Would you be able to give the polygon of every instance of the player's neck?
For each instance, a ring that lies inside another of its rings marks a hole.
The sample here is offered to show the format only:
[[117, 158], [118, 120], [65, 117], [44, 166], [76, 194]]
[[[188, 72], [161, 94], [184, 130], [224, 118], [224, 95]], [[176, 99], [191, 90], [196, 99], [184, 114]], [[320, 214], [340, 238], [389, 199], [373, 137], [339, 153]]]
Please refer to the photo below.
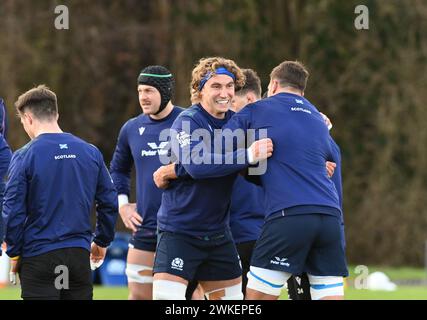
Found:
[[57, 122], [48, 122], [46, 123], [40, 123], [34, 130], [34, 137], [36, 137], [42, 134], [49, 133], [63, 133]]
[[151, 115], [150, 113], [149, 117], [155, 120], [160, 120], [166, 117], [172, 112], [173, 108], [173, 105], [170, 101], [165, 108], [165, 109], [160, 112], [160, 113], [156, 115]]
[[282, 87], [284, 88], [279, 88], [275, 93], [275, 94], [282, 93], [288, 93], [297, 95], [302, 96], [304, 96], [304, 94], [301, 90], [291, 87]]

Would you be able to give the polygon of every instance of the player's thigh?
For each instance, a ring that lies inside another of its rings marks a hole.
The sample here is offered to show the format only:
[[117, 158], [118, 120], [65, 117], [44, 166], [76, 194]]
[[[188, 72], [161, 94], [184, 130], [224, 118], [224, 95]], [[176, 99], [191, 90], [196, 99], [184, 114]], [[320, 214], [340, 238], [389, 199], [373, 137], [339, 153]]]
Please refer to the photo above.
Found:
[[247, 299], [251, 300], [262, 299], [269, 299], [267, 300], [277, 299], [280, 295], [285, 284], [291, 276], [291, 274], [287, 272], [270, 269], [251, 266], [248, 274], [247, 295]]
[[128, 279], [129, 295], [129, 300], [152, 300], [153, 268], [155, 253], [150, 251], [146, 251], [133, 248], [129, 248], [127, 260], [126, 273]]
[[[69, 284], [68, 289], [61, 289], [61, 300], [92, 300], [93, 295], [92, 272], [90, 268], [90, 254], [88, 250], [81, 248], [66, 248], [63, 253], [66, 255], [67, 265], [69, 269]], [[56, 278], [57, 285], [61, 285], [61, 279]], [[65, 275], [63, 274], [59, 274], [58, 277]], [[62, 280], [66, 279], [64, 276]]]
[[21, 258], [19, 265], [19, 274], [21, 285], [21, 297], [25, 300], [30, 300], [34, 299], [37, 300], [56, 300], [60, 299], [60, 290], [55, 288], [55, 267], [57, 263], [51, 259], [51, 253], [47, 253], [35, 257]]
[[152, 251], [141, 250], [133, 248], [129, 248], [127, 258], [127, 263], [130, 264], [144, 265], [146, 266], [153, 267], [154, 263], [155, 253], [156, 252]]
[[347, 265], [342, 237], [341, 222], [337, 217], [328, 215], [319, 215], [321, 220], [321, 227], [315, 242], [312, 247], [308, 255], [306, 263], [306, 270], [308, 274], [319, 276], [347, 276], [348, 274]]
[[177, 282], [183, 284], [187, 286], [189, 281], [181, 277], [172, 274], [161, 272], [163, 273], [155, 273], [153, 277], [154, 281], [163, 280], [171, 281], [173, 282]]
[[215, 291], [216, 290], [221, 289], [232, 286], [237, 285], [242, 281], [241, 277], [237, 277], [237, 278], [229, 280], [211, 281], [200, 281], [200, 284], [205, 292]]
[[160, 272], [154, 274], [153, 289], [153, 300], [184, 300], [186, 299], [185, 295], [188, 284], [188, 281], [182, 277], [167, 273], [168, 272]]
[[[151, 291], [154, 259], [157, 242], [157, 237], [154, 231], [146, 228], [138, 228], [137, 232], [135, 232], [129, 242], [129, 247], [127, 259], [126, 274], [128, 278], [129, 287], [132, 293], [132, 288], [145, 290], [147, 289]], [[135, 294], [141, 291], [137, 290]], [[150, 293], [148, 293], [149, 297]]]
[[212, 240], [207, 249], [209, 254], [201, 266], [200, 266], [196, 276], [198, 278], [208, 300], [243, 300], [241, 269], [239, 256], [235, 245], [230, 233], [226, 232], [219, 240]]
[[177, 276], [186, 280], [187, 281], [197, 280], [196, 273], [200, 265], [206, 258], [208, 254], [204, 248], [200, 246], [200, 240], [196, 238], [186, 235], [168, 232], [159, 232], [158, 244], [155, 257], [153, 270], [154, 274], [160, 273], [164, 273]]
[[300, 274], [304, 271], [304, 267], [307, 255], [316, 236], [319, 222], [313, 215], [295, 215], [277, 218], [266, 222], [261, 235], [257, 242], [252, 255], [251, 266], [284, 272], [291, 274]]
[[243, 300], [244, 297], [242, 291], [242, 277], [232, 279], [228, 280], [212, 281], [201, 281], [200, 284], [203, 289], [205, 296], [208, 300]]

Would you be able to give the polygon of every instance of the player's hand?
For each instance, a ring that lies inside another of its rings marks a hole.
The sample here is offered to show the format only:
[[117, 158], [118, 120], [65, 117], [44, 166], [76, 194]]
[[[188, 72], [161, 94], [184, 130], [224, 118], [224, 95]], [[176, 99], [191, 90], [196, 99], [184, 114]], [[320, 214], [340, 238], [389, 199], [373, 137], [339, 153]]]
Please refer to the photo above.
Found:
[[103, 262], [105, 258], [106, 252], [107, 249], [99, 246], [96, 243], [92, 242], [91, 246], [91, 250], [90, 259], [91, 269], [94, 270], [102, 265]]
[[11, 258], [10, 263], [10, 268], [9, 279], [11, 284], [16, 285], [17, 281], [17, 271], [19, 259], [16, 259], [12, 260]]
[[329, 178], [331, 178], [333, 176], [335, 168], [336, 168], [336, 163], [328, 161], [326, 163], [326, 168]]
[[132, 232], [136, 232], [138, 226], [141, 226], [142, 220], [143, 220], [136, 210], [136, 203], [129, 203], [122, 205], [119, 209], [119, 213], [124, 224], [128, 229], [132, 230]]
[[175, 164], [173, 163], [171, 164], [162, 166], [157, 169], [153, 174], [153, 179], [156, 186], [161, 189], [165, 189], [168, 187], [170, 180], [175, 179], [177, 178], [175, 172]]
[[264, 138], [266, 139], [261, 139], [253, 143], [248, 150], [248, 159], [250, 164], [255, 164], [260, 161], [265, 160], [273, 155], [273, 143], [271, 139], [269, 138]]
[[327, 125], [329, 131], [330, 130], [332, 129], [332, 122], [330, 120], [325, 114], [321, 113], [320, 113], [322, 116], [324, 120], [326, 125]]

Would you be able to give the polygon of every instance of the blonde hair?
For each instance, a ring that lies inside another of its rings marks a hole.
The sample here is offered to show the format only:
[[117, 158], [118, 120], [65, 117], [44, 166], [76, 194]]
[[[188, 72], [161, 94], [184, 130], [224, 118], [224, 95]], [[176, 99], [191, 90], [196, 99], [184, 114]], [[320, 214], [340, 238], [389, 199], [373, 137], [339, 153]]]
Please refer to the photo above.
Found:
[[220, 67], [224, 67], [235, 76], [235, 92], [242, 88], [245, 84], [245, 77], [242, 71], [233, 60], [227, 59], [220, 57], [209, 57], [200, 59], [198, 63], [195, 67], [192, 72], [192, 78], [190, 86], [190, 95], [192, 104], [199, 103], [201, 98], [199, 88], [200, 83], [204, 76], [209, 72], [215, 73], [216, 70]]

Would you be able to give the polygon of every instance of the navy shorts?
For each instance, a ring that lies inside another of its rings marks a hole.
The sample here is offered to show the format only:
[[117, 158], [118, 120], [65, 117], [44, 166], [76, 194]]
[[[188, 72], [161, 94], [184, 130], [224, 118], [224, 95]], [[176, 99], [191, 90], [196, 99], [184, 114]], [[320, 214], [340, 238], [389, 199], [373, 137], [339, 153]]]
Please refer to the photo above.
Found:
[[157, 239], [157, 234], [155, 230], [144, 228], [138, 228], [136, 232], [134, 233], [133, 234], [129, 242], [129, 247], [132, 248], [145, 251], [154, 252], [156, 251]]
[[251, 266], [274, 270], [287, 272], [295, 275], [299, 275], [306, 271], [309, 275], [322, 276], [348, 276], [348, 273], [342, 237], [342, 231], [340, 219], [332, 215], [320, 214], [301, 214], [276, 218], [266, 222], [263, 228], [262, 233], [258, 241], [254, 250], [251, 262]]
[[209, 281], [230, 280], [240, 277], [242, 273], [240, 262], [235, 244], [229, 231], [213, 236], [201, 238], [182, 234], [160, 231], [158, 241], [153, 271], [155, 273], [167, 273], [178, 276], [187, 280]]

